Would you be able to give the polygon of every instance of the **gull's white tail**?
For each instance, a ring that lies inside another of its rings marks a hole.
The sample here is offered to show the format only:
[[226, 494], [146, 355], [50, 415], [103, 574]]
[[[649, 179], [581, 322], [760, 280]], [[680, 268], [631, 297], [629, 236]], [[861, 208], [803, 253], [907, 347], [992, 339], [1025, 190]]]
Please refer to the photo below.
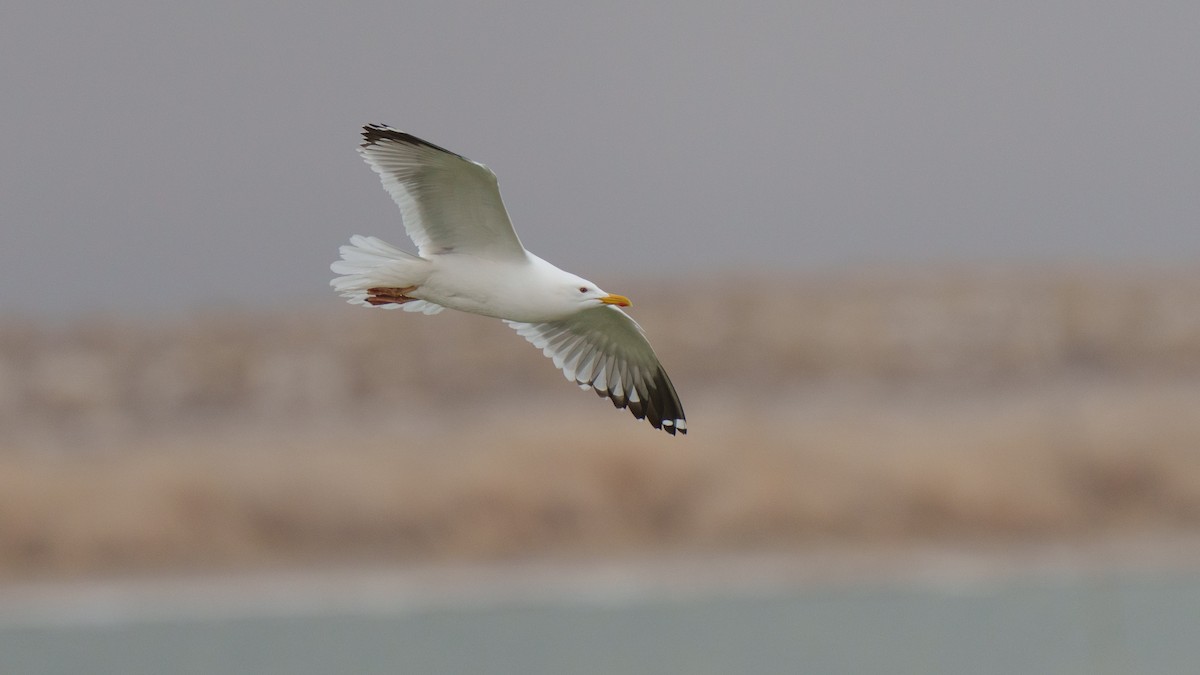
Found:
[[[349, 244], [340, 247], [341, 259], [330, 266], [331, 270], [339, 276], [330, 281], [334, 289], [351, 303], [372, 306], [367, 300], [368, 289], [379, 287], [392, 288], [401, 288], [420, 285], [428, 273], [428, 261], [398, 249], [375, 237], [353, 235]], [[390, 310], [399, 307], [407, 311], [434, 314], [444, 310], [442, 306], [422, 300], [417, 300], [401, 304], [377, 305]]]

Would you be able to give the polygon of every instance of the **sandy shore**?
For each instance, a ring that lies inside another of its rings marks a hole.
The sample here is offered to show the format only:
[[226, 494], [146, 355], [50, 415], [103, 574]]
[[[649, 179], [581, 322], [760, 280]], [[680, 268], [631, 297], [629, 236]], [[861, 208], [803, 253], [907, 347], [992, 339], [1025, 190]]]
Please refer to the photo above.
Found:
[[634, 286], [643, 321], [684, 396], [692, 434], [674, 439], [567, 385], [543, 357], [498, 322], [463, 316], [417, 317], [345, 307], [330, 312], [212, 313], [159, 321], [97, 316], [65, 323], [0, 317], [0, 580], [10, 582], [178, 573], [209, 574], [344, 566], [488, 565], [507, 560], [736, 555], [827, 547], [902, 547], [922, 542], [1000, 541], [1039, 544], [1200, 530], [1200, 276], [1187, 271], [1086, 272], [1067, 270], [908, 271], [854, 276], [750, 280], [736, 285]]

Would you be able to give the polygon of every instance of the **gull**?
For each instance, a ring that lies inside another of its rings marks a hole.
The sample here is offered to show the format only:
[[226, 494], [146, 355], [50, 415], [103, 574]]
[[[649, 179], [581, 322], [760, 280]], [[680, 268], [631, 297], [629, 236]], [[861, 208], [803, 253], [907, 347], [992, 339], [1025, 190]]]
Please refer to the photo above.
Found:
[[616, 408], [628, 408], [634, 416], [672, 435], [687, 433], [684, 411], [674, 387], [640, 326], [621, 308], [631, 305], [628, 298], [603, 291], [597, 284], [565, 271], [526, 250], [514, 230], [501, 198], [496, 176], [488, 167], [404, 132], [381, 124], [364, 125], [359, 152], [399, 207], [406, 232], [417, 248], [417, 256], [399, 249], [374, 236], [353, 235], [340, 249], [341, 259], [331, 264], [333, 288], [353, 304], [434, 314], [446, 308], [501, 319], [551, 359], [568, 380], [611, 400]]

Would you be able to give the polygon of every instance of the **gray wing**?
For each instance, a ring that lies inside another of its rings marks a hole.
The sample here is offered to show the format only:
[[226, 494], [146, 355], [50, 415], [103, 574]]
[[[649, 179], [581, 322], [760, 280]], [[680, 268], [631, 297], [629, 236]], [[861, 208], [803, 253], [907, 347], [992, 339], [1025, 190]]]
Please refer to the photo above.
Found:
[[424, 258], [443, 253], [458, 252], [496, 259], [524, 258], [525, 251], [513, 228], [501, 198], [496, 177], [487, 167], [406, 133], [381, 125], [366, 125], [363, 130], [363, 140], [359, 152], [374, 171], [380, 175], [382, 184], [400, 208], [406, 231]]
[[560, 321], [541, 323], [506, 322], [553, 361], [567, 379], [585, 389], [592, 388], [598, 395], [608, 397], [617, 408], [628, 408], [637, 419], [646, 419], [654, 427], [668, 432], [686, 434], [687, 428], [683, 408], [671, 381], [637, 323], [617, 307], [605, 306], [586, 310]]

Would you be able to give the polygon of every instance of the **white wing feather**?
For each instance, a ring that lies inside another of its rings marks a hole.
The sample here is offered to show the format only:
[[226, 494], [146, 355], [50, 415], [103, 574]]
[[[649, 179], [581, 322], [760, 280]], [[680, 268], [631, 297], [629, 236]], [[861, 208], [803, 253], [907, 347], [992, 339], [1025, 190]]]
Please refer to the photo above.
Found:
[[406, 133], [381, 125], [366, 125], [363, 131], [363, 141], [359, 151], [371, 168], [380, 175], [382, 184], [400, 208], [407, 233], [417, 246], [421, 257], [457, 252], [500, 260], [525, 258], [525, 251], [513, 228], [501, 198], [496, 177], [487, 167]]
[[680, 401], [671, 381], [637, 323], [617, 307], [605, 306], [580, 312], [566, 319], [545, 323], [506, 322], [553, 361], [567, 379], [610, 399], [617, 408], [628, 408], [637, 419], [648, 419], [651, 425], [673, 434], [687, 432], [686, 420]]

